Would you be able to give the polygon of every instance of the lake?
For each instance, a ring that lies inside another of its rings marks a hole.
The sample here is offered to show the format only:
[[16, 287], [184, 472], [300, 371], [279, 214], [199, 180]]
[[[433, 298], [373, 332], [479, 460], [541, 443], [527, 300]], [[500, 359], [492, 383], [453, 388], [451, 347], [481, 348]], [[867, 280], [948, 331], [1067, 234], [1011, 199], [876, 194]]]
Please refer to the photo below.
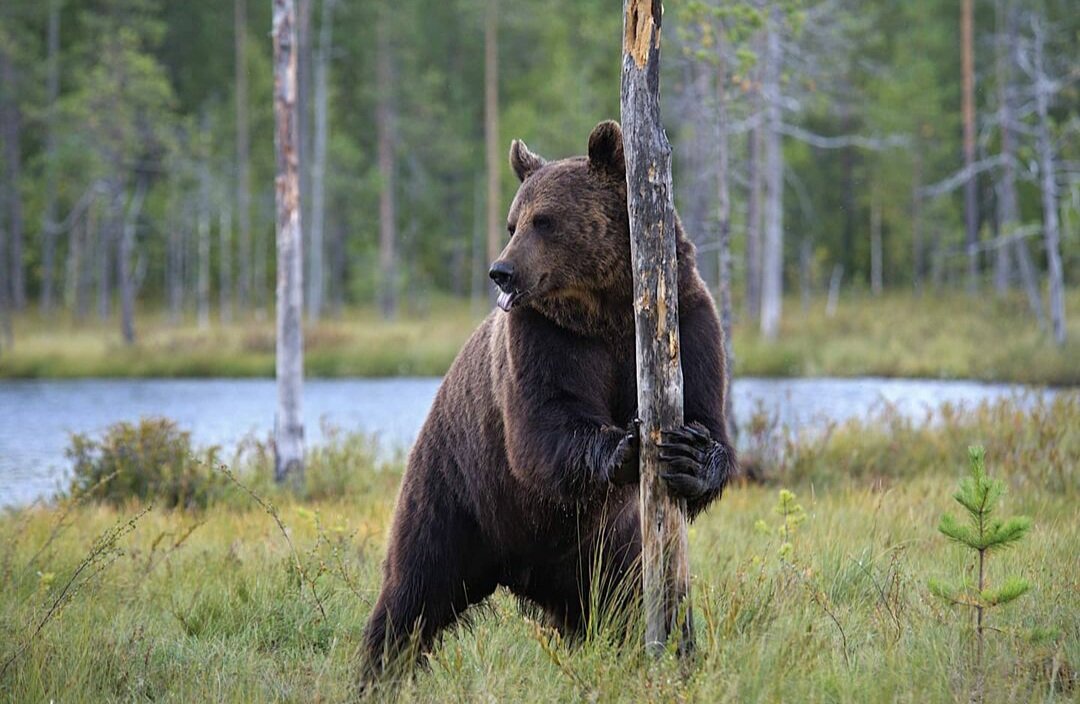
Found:
[[[0, 506], [22, 504], [53, 493], [68, 469], [64, 453], [71, 433], [95, 433], [115, 422], [156, 415], [172, 418], [200, 444], [218, 444], [228, 451], [245, 435], [267, 436], [273, 427], [276, 396], [274, 382], [268, 379], [94, 380], [37, 380], [0, 382]], [[775, 379], [741, 378], [733, 384], [737, 420], [743, 423], [756, 408], [763, 407], [790, 428], [812, 428], [866, 414], [884, 403], [894, 404], [902, 414], [921, 415], [947, 402], [971, 404], [1021, 393], [1025, 387], [962, 381], [881, 379]], [[437, 378], [308, 380], [305, 386], [304, 407], [309, 445], [321, 442], [323, 422], [346, 431], [362, 431], [376, 436], [385, 451], [408, 448], [423, 422], [441, 379]]]

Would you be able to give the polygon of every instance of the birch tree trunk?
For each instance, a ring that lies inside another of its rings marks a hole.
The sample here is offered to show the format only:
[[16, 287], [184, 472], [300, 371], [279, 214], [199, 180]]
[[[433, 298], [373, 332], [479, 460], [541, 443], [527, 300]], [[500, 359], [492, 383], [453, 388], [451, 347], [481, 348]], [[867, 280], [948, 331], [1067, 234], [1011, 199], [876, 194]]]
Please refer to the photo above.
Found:
[[[498, 71], [498, 0], [487, 0], [485, 19], [484, 47], [485, 55], [485, 89], [484, 118], [487, 182], [486, 217], [487, 249], [487, 265], [495, 261], [500, 253], [503, 229], [502, 218], [500, 211], [500, 174], [502, 161], [499, 142]], [[495, 295], [494, 288], [489, 287], [492, 302]]]
[[978, 288], [978, 221], [976, 191], [976, 173], [972, 170], [975, 159], [974, 61], [973, 54], [973, 0], [961, 0], [962, 101], [963, 143], [964, 168], [971, 170], [966, 180], [964, 193], [967, 260], [967, 290], [970, 295], [975, 295]]
[[234, 46], [236, 142], [237, 157], [236, 166], [236, 187], [238, 240], [237, 244], [238, 272], [237, 302], [242, 310], [250, 304], [252, 285], [251, 263], [252, 259], [250, 163], [250, 137], [248, 115], [248, 95], [246, 45], [246, 0], [234, 0]]
[[328, 89], [329, 71], [332, 49], [332, 25], [335, 0], [322, 0], [318, 48], [316, 56], [314, 97], [315, 109], [315, 128], [311, 176], [312, 207], [311, 212], [307, 310], [309, 319], [316, 321], [321, 317], [326, 286], [323, 265], [325, 214], [325, 175], [327, 155], [328, 125]]
[[275, 117], [277, 256], [277, 284], [276, 291], [277, 313], [276, 373], [278, 402], [275, 426], [275, 478], [280, 484], [290, 480], [296, 487], [302, 485], [304, 468], [304, 429], [302, 411], [303, 356], [301, 319], [302, 301], [302, 252], [299, 178], [296, 148], [297, 138], [297, 70], [295, 8], [294, 0], [273, 0], [274, 113]]
[[764, 147], [765, 172], [764, 233], [762, 260], [762, 276], [760, 330], [765, 340], [775, 340], [778, 334], [782, 305], [783, 273], [783, 160], [781, 139], [780, 90], [780, 76], [781, 48], [779, 32], [780, 10], [774, 6], [766, 23], [766, 50], [763, 71], [763, 96], [765, 104]]
[[669, 496], [659, 477], [660, 463], [657, 446], [661, 429], [680, 427], [683, 422], [683, 397], [678, 315], [678, 269], [671, 169], [671, 148], [660, 121], [659, 106], [661, 0], [624, 0], [624, 33], [621, 92], [621, 114], [623, 122], [631, 248], [633, 262], [638, 394], [638, 412], [640, 420], [640, 509], [642, 537], [643, 596], [646, 620], [646, 650], [654, 654], [662, 653], [669, 634], [677, 630], [681, 654], [692, 650], [689, 568], [685, 505]]
[[1066, 329], [1063, 270], [1061, 258], [1055, 159], [1049, 125], [1049, 100], [1054, 86], [1046, 75], [1044, 57], [1045, 29], [1041, 21], [1034, 22], [1034, 60], [1036, 109], [1037, 117], [1036, 133], [1043, 212], [1043, 230], [1048, 269], [1050, 319], [1053, 337], [1057, 345], [1064, 346], [1066, 339]]
[[376, 60], [377, 99], [376, 116], [378, 162], [381, 179], [380, 200], [380, 308], [384, 319], [393, 319], [397, 311], [396, 211], [395, 193], [396, 183], [395, 132], [393, 98], [393, 71], [388, 8], [381, 8], [378, 12]]
[[1004, 0], [996, 0], [995, 7], [996, 22], [995, 53], [995, 78], [997, 93], [999, 128], [1001, 132], [1001, 152], [1006, 162], [997, 186], [998, 241], [995, 248], [994, 273], [994, 292], [999, 298], [1005, 296], [1010, 286], [1012, 275], [1011, 247], [1009, 238], [1016, 224], [1017, 214], [1014, 173], [1005, 174], [1005, 169], [1013, 169], [1009, 162], [1012, 158], [1011, 137], [1011, 111], [1009, 106], [1007, 61], [1008, 47], [1005, 29], [1007, 9]]
[[60, 12], [62, 0], [50, 0], [47, 35], [47, 67], [46, 90], [47, 94], [44, 169], [45, 184], [44, 189], [44, 204], [42, 216], [42, 277], [40, 307], [43, 314], [48, 315], [52, 312], [55, 287], [55, 246], [57, 230], [56, 128], [57, 106], [59, 95]]

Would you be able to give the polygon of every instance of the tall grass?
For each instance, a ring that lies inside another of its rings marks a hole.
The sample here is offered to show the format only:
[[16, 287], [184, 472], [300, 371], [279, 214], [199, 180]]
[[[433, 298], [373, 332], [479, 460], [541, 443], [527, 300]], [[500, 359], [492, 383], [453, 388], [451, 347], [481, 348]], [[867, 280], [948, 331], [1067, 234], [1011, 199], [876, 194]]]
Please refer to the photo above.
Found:
[[[501, 590], [466, 628], [456, 629], [394, 695], [401, 701], [514, 701], [951, 702], [967, 699], [974, 682], [968, 635], [956, 615], [926, 590], [925, 577], [964, 569], [965, 555], [936, 536], [936, 520], [963, 470], [967, 443], [988, 441], [987, 465], [1013, 485], [1001, 510], [1034, 516], [1036, 524], [1023, 548], [1001, 554], [999, 569], [1028, 578], [1033, 593], [1001, 616], [985, 645], [987, 701], [1072, 701], [1077, 695], [1076, 667], [1080, 664], [1080, 575], [1074, 556], [1080, 552], [1075, 469], [1080, 463], [1076, 395], [1029, 410], [1002, 405], [955, 411], [942, 423], [914, 422], [889, 445], [890, 421], [850, 423], [812, 441], [793, 438], [776, 452], [785, 464], [765, 467], [773, 483], [736, 485], [689, 529], [698, 650], [689, 665], [670, 657], [647, 661], [635, 637], [625, 642], [617, 620], [601, 616], [583, 641], [568, 642], [538, 621], [523, 617], [515, 600]], [[234, 472], [263, 502], [237, 489], [204, 510], [170, 510], [135, 499], [114, 506], [77, 497], [0, 514], [0, 661], [17, 656], [0, 679], [0, 701], [342, 701], [354, 696], [361, 631], [378, 590], [385, 535], [400, 475], [400, 464], [377, 466], [366, 440], [342, 436], [332, 447], [311, 455], [307, 496], [295, 497], [271, 487], [265, 446], [248, 450]], [[82, 564], [102, 546], [99, 536], [114, 536], [91, 579], [80, 579], [58, 615], [45, 618]], [[777, 484], [793, 489], [806, 516], [789, 530], [778, 533]]]
[[[835, 317], [826, 316], [824, 299], [814, 299], [805, 311], [797, 299], [786, 300], [779, 339], [775, 342], [762, 341], [752, 320], [737, 319], [734, 337], [737, 376], [863, 376], [962, 378], [1063, 385], [1080, 383], [1080, 289], [1068, 292], [1069, 344], [1061, 350], [1039, 331], [1019, 299], [971, 299], [957, 294], [917, 297], [896, 292], [877, 298], [850, 292], [842, 298]], [[34, 313], [15, 318], [16, 347], [0, 354], [0, 378], [273, 376], [273, 324], [248, 319], [228, 327], [197, 328], [190, 319], [173, 326], [161, 311], [146, 310], [137, 318], [138, 344], [124, 347], [115, 325], [60, 319], [41, 320]], [[467, 302], [439, 299], [423, 310], [408, 312], [395, 321], [383, 321], [372, 308], [349, 309], [342, 317], [308, 326], [305, 331], [306, 371], [310, 377], [442, 375], [479, 319]]]

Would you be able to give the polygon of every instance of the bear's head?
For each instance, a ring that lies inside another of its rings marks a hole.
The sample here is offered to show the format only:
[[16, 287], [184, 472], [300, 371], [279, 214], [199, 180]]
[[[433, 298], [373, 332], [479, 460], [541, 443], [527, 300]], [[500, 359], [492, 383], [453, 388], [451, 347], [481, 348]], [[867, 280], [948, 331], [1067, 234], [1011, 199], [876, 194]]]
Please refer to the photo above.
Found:
[[605, 121], [596, 126], [589, 137], [587, 157], [575, 157], [549, 162], [530, 151], [522, 141], [513, 140], [510, 151], [510, 163], [521, 184], [509, 210], [507, 226], [511, 238], [488, 273], [500, 290], [498, 304], [505, 312], [519, 306], [530, 306], [556, 319], [600, 317], [606, 305], [626, 303], [632, 296], [631, 264], [622, 132], [617, 122]]

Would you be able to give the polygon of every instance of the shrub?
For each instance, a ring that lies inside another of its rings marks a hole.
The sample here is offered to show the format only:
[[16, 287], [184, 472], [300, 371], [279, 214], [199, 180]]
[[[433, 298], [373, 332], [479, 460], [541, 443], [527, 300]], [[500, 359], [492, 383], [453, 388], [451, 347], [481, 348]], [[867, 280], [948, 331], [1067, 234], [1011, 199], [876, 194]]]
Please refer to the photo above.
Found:
[[71, 494], [91, 493], [94, 498], [115, 505], [134, 499], [158, 502], [169, 508], [205, 508], [225, 490], [225, 478], [214, 470], [217, 459], [218, 447], [199, 449], [193, 447], [190, 433], [179, 429], [175, 422], [164, 418], [145, 418], [136, 423], [121, 422], [110, 426], [99, 440], [84, 434], [74, 434], [66, 453], [73, 464], [73, 472], [69, 490]]

